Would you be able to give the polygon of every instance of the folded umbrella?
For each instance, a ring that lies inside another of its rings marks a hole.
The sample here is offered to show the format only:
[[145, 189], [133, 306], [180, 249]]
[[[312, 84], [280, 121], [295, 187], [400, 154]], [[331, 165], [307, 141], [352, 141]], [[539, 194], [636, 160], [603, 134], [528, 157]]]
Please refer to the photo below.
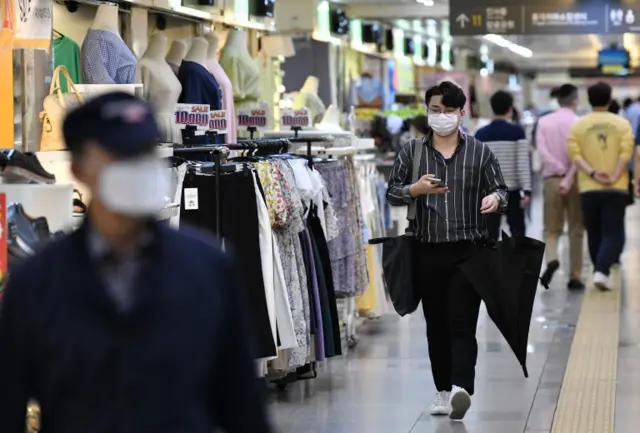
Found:
[[511, 238], [503, 232], [501, 241], [494, 247], [481, 248], [478, 253], [461, 265], [462, 270], [485, 303], [489, 315], [511, 348], [522, 367], [525, 377], [528, 377], [526, 362], [529, 329], [538, 280], [544, 253], [544, 243], [539, 241], [521, 236]]

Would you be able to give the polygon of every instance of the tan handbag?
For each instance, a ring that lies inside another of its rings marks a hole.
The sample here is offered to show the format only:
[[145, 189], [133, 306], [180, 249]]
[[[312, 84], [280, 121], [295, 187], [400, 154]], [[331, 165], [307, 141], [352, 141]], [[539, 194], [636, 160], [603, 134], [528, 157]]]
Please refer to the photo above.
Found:
[[[65, 145], [62, 130], [63, 121], [68, 110], [85, 102], [82, 96], [77, 90], [65, 66], [60, 65], [54, 70], [50, 87], [49, 95], [45, 97], [43, 104], [44, 111], [40, 112], [40, 118], [43, 124], [40, 151], [50, 151], [65, 150]], [[62, 93], [60, 78], [61, 73], [67, 81], [68, 93]]]

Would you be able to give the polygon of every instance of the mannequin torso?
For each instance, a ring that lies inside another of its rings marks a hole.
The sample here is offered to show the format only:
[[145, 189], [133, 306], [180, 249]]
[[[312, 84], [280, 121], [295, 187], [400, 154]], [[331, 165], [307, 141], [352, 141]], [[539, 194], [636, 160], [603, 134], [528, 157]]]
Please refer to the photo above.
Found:
[[[179, 103], [196, 104], [208, 104], [211, 110], [220, 110], [222, 105], [220, 88], [216, 80], [206, 66], [208, 43], [204, 38], [198, 37], [193, 39], [191, 47], [180, 66], [178, 77], [182, 86], [182, 92], [179, 99]], [[202, 136], [203, 143], [195, 142], [193, 144], [206, 144], [207, 137]], [[222, 137], [216, 137], [216, 142], [222, 143]]]
[[206, 64], [207, 68], [217, 81], [222, 93], [222, 109], [226, 110], [227, 114], [227, 121], [228, 127], [227, 138], [227, 142], [231, 143], [235, 143], [237, 138], [236, 120], [235, 113], [235, 108], [233, 96], [233, 88], [230, 80], [226, 73], [217, 60], [217, 56], [219, 39], [214, 33], [209, 33], [204, 36], [208, 43], [208, 47]]
[[234, 29], [230, 31], [227, 41], [220, 55], [220, 63], [230, 79], [234, 90], [234, 99], [236, 102], [249, 101], [258, 101], [260, 93], [260, 85], [259, 87], [260, 73], [259, 67], [247, 50], [246, 32]]
[[169, 51], [166, 56], [166, 61], [170, 66], [176, 75], [178, 75], [179, 68], [187, 52], [187, 45], [185, 41], [181, 40], [174, 40], [171, 46]]
[[155, 33], [152, 38], [147, 50], [140, 59], [145, 98], [153, 107], [165, 142], [181, 143], [181, 133], [172, 120], [174, 111], [182, 90], [180, 82], [164, 57], [166, 51], [167, 41], [166, 37], [159, 33]]
[[121, 38], [118, 31], [118, 7], [113, 5], [101, 4], [97, 10], [95, 18], [83, 42], [81, 52], [84, 82], [88, 84], [136, 84], [136, 58]]
[[303, 86], [294, 99], [293, 107], [294, 109], [303, 108], [309, 109], [312, 119], [314, 123], [324, 116], [326, 109], [324, 104], [318, 95], [319, 85], [319, 79], [314, 76], [308, 76]]

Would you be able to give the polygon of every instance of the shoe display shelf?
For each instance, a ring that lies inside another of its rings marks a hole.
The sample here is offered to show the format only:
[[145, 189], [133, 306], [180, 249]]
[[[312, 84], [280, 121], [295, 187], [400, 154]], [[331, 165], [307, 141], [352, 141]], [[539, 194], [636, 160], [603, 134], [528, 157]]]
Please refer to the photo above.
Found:
[[61, 231], [59, 230], [68, 231], [73, 227], [73, 210], [71, 204], [73, 201], [73, 184], [55, 184], [51, 185], [31, 184], [8, 184], [0, 183], [0, 193], [6, 194], [6, 200], [7, 204], [14, 202], [21, 203], [26, 213], [31, 216], [36, 217], [46, 217], [51, 232]]

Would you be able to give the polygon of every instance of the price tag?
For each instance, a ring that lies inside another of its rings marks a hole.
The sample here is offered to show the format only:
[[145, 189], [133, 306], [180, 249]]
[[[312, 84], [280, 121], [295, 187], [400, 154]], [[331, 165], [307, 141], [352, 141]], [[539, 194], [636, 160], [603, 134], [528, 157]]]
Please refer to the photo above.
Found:
[[267, 128], [269, 124], [268, 113], [266, 109], [260, 109], [238, 110], [237, 114], [238, 126], [239, 129], [246, 129], [250, 127], [254, 128], [257, 130], [263, 130]]
[[184, 190], [185, 210], [196, 210], [199, 208], [198, 197], [198, 188], [185, 188]]
[[227, 134], [228, 125], [227, 112], [224, 110], [217, 110], [215, 111], [210, 111], [209, 128], [210, 131], [214, 131], [218, 134]]
[[298, 127], [302, 128], [311, 126], [311, 114], [307, 108], [300, 108], [302, 109], [290, 110], [283, 110], [281, 117], [281, 127], [285, 127], [290, 128]]
[[209, 130], [210, 109], [209, 105], [203, 104], [176, 104], [174, 121], [181, 129], [185, 129], [188, 126], [194, 126], [200, 130]]

